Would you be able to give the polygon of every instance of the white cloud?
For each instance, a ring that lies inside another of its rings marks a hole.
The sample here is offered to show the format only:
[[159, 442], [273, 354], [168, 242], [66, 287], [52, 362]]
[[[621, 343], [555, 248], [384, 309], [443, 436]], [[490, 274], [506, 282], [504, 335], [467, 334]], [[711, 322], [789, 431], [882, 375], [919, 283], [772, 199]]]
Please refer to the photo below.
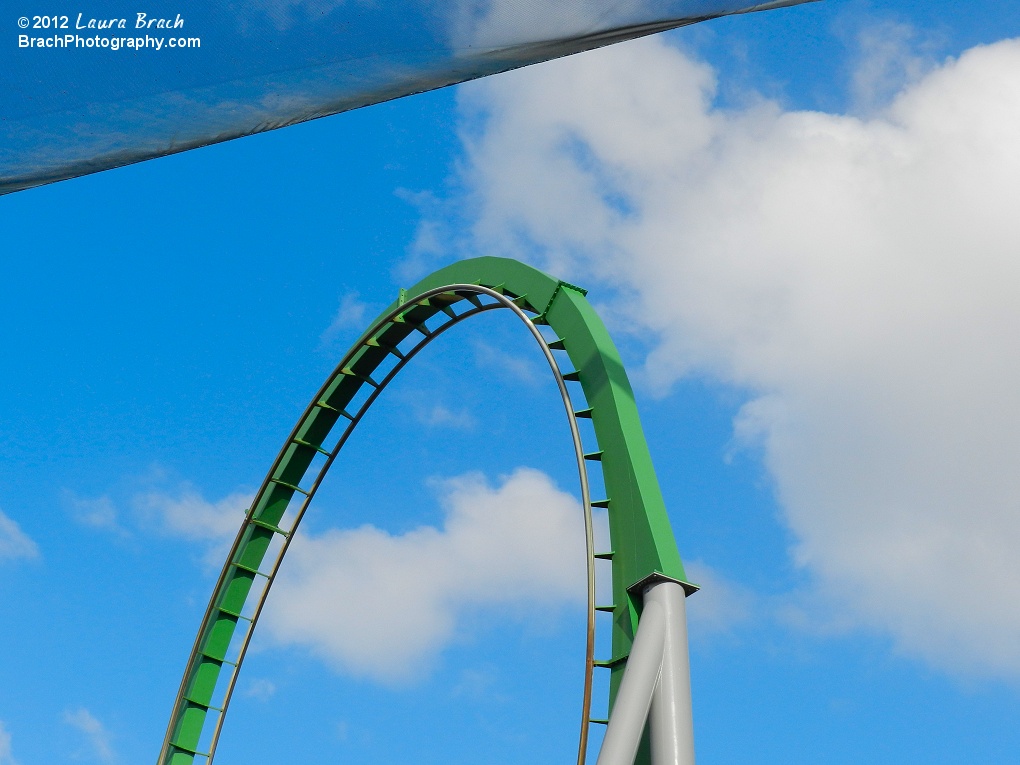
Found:
[[322, 346], [331, 346], [353, 329], [356, 334], [367, 329], [369, 305], [361, 300], [358, 292], [354, 291], [344, 294], [341, 298], [339, 307], [330, 325], [320, 336], [320, 342]]
[[498, 688], [500, 679], [499, 670], [490, 664], [480, 668], [466, 668], [461, 670], [458, 680], [449, 692], [452, 697], [465, 697], [474, 701], [491, 700], [500, 696]]
[[884, 21], [868, 25], [858, 31], [859, 60], [852, 77], [851, 90], [856, 111], [865, 114], [872, 114], [885, 105], [906, 86], [915, 83], [936, 65], [934, 57], [923, 48], [932, 48], [931, 43], [919, 43], [917, 30], [906, 24], [889, 21]]
[[223, 563], [230, 545], [244, 519], [252, 498], [251, 493], [235, 492], [216, 502], [209, 502], [192, 488], [185, 486], [174, 494], [156, 490], [137, 494], [133, 497], [132, 503], [138, 512], [161, 533], [172, 536], [198, 542], [208, 543], [203, 559], [210, 569], [218, 568]]
[[82, 733], [86, 737], [89, 747], [91, 756], [103, 763], [113, 762], [116, 758], [114, 751], [111, 746], [110, 735], [103, 724], [86, 708], [82, 707], [75, 710], [65, 711], [63, 719], [66, 724]]
[[7, 560], [32, 559], [39, 557], [38, 547], [35, 542], [21, 530], [19, 524], [0, 510], [0, 562]]
[[263, 616], [263, 630], [277, 643], [303, 646], [345, 671], [393, 683], [421, 676], [438, 653], [457, 636], [466, 609], [492, 606], [525, 619], [531, 608], [583, 603], [585, 589], [583, 524], [579, 502], [558, 489], [544, 473], [521, 467], [495, 488], [475, 473], [438, 484], [446, 516], [442, 529], [425, 526], [397, 536], [368, 525], [355, 529], [330, 531], [314, 537], [302, 533], [290, 549]]
[[615, 0], [611, 2], [587, 0], [561, 0], [555, 3], [549, 3], [542, 0], [460, 0], [451, 5], [450, 20], [452, 45], [459, 48], [496, 48], [534, 42], [573, 38], [622, 25], [645, 22], [660, 18], [664, 10], [645, 0]]
[[245, 693], [246, 696], [262, 702], [267, 702], [275, 694], [277, 689], [275, 684], [270, 680], [262, 678], [257, 678], [249, 680]]
[[345, 720], [341, 720], [336, 723], [335, 730], [337, 740], [345, 742], [349, 739], [350, 733], [350, 726], [349, 722]]
[[133, 504], [150, 518], [155, 519], [164, 533], [197, 541], [214, 541], [233, 537], [237, 532], [251, 501], [251, 495], [244, 492], [235, 492], [216, 502], [208, 502], [195, 490], [185, 487], [175, 495], [160, 491], [152, 491], [138, 494], [133, 499]]
[[437, 200], [434, 195], [426, 192], [414, 193], [402, 189], [397, 195], [416, 208], [421, 219], [416, 229], [413, 241], [408, 245], [405, 258], [397, 264], [393, 271], [393, 276], [400, 281], [406, 283], [415, 283], [433, 270], [443, 261], [445, 254], [445, 243], [451, 233], [441, 216], [436, 214], [443, 206], [441, 200]]
[[[472, 212], [475, 251], [530, 258], [570, 280], [616, 286], [616, 308], [656, 339], [645, 373], [662, 392], [681, 376], [697, 372], [750, 393], [735, 427], [740, 437], [761, 447], [793, 534], [795, 561], [815, 574], [820, 592], [858, 621], [890, 632], [902, 649], [954, 670], [1020, 674], [1020, 603], [1010, 594], [1020, 587], [1020, 356], [1020, 219], [1015, 209], [1020, 193], [1020, 41], [975, 48], [918, 78], [871, 118], [786, 110], [764, 100], [738, 112], [713, 109], [714, 72], [655, 37], [527, 69], [462, 88], [466, 161], [457, 181], [467, 190], [459, 203]], [[872, 74], [862, 67], [858, 87], [880, 93], [890, 63], [878, 61]]]
[[2, 720], [0, 723], [0, 765], [18, 765], [13, 756], [12, 741], [11, 736]]
[[495, 369], [514, 378], [519, 381], [533, 386], [548, 379], [548, 372], [544, 377], [542, 374], [544, 370], [530, 358], [506, 351], [496, 345], [476, 339], [473, 345], [475, 366], [486, 369]]
[[422, 406], [415, 409], [416, 418], [422, 423], [431, 427], [443, 427], [464, 430], [468, 430], [475, 426], [475, 420], [470, 411], [465, 408], [454, 410], [440, 403], [436, 403], [426, 406]]
[[686, 561], [684, 566], [688, 579], [701, 587], [700, 591], [687, 599], [686, 608], [692, 638], [705, 638], [726, 632], [751, 618], [754, 612], [755, 600], [753, 594], [738, 584], [727, 580], [711, 567], [700, 561]]
[[[300, 532], [274, 585], [259, 631], [278, 644], [302, 645], [342, 670], [390, 682], [407, 680], [426, 672], [430, 661], [457, 636], [457, 628], [467, 609], [494, 607], [521, 618], [536, 601], [543, 609], [584, 601], [584, 526], [579, 503], [539, 471], [521, 467], [494, 489], [477, 473], [435, 483], [447, 516], [443, 528], [421, 527], [397, 537], [370, 525], [312, 536]], [[176, 493], [151, 491], [135, 495], [131, 501], [150, 530], [206, 544], [204, 562], [211, 568], [220, 566], [251, 499], [241, 491], [213, 503], [186, 485]], [[251, 697], [266, 701], [277, 689], [269, 680], [254, 680], [245, 691]], [[596, 510], [596, 534], [607, 537], [605, 512]]]
[[150, 485], [159, 482], [162, 486], [132, 493], [116, 501], [106, 494], [93, 498], [80, 497], [70, 491], [64, 491], [64, 499], [75, 521], [85, 526], [109, 532], [124, 538], [131, 538], [135, 533], [150, 534], [154, 533], [198, 543], [204, 564], [210, 569], [219, 569], [250, 505], [252, 493], [236, 491], [215, 502], [208, 501], [186, 481], [165, 489], [166, 477], [161, 471], [143, 482]]
[[64, 491], [64, 498], [71, 510], [72, 516], [76, 522], [89, 527], [113, 532], [118, 535], [126, 537], [131, 534], [121, 523], [117, 509], [113, 501], [106, 495], [95, 498], [87, 498], [79, 497], [72, 492]]

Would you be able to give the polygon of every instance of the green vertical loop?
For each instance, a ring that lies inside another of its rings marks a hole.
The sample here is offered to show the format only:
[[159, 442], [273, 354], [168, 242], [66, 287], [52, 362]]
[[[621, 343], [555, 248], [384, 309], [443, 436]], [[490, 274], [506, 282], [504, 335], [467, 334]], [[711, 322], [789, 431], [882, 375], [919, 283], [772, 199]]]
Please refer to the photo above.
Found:
[[[592, 504], [607, 508], [613, 550], [597, 557], [612, 559], [613, 601], [612, 657], [597, 663], [610, 668], [610, 708], [615, 697], [640, 616], [640, 603], [632, 592], [633, 585], [657, 574], [685, 583], [685, 575], [637, 411], [633, 393], [618, 352], [603, 323], [587, 300], [585, 291], [515, 260], [484, 257], [461, 261], [437, 271], [407, 290], [370, 325], [318, 392], [289, 437], [259, 491], [226, 562], [196, 640], [172, 714], [159, 765], [191, 765], [196, 757], [209, 756], [198, 749], [210, 713], [225, 715], [229, 692], [220, 710], [212, 702], [223, 665], [232, 666], [231, 646], [238, 624], [253, 624], [264, 597], [251, 595], [256, 582], [266, 574], [259, 569], [274, 537], [282, 535], [289, 544], [291, 533], [278, 527], [291, 501], [305, 495], [303, 510], [340, 447], [336, 448], [312, 487], [302, 488], [302, 479], [337, 422], [351, 430], [360, 419], [352, 404], [363, 389], [371, 391], [365, 410], [381, 389], [381, 381], [371, 376], [388, 357], [406, 361], [397, 346], [415, 332], [427, 338], [433, 333], [425, 323], [440, 314], [455, 318], [451, 306], [463, 300], [480, 307], [476, 297], [454, 291], [426, 295], [449, 285], [477, 285], [497, 291], [534, 315], [533, 323], [549, 325], [559, 338], [549, 346], [566, 352], [575, 370], [563, 378], [578, 381], [587, 404], [574, 415], [591, 419], [598, 444], [589, 457], [601, 462], [607, 497]], [[244, 614], [255, 598], [258, 602], [254, 617]], [[647, 753], [639, 753], [639, 762], [647, 761]]]

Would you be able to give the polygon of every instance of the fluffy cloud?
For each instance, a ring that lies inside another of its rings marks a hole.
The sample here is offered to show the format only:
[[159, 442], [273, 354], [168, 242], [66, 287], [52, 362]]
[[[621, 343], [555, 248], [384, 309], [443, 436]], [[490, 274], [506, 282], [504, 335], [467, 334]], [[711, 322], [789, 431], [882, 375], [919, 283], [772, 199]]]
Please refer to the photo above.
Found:
[[366, 328], [368, 323], [370, 306], [361, 300], [359, 292], [353, 291], [345, 294], [341, 297], [339, 306], [330, 325], [320, 336], [320, 345], [324, 348], [329, 348], [335, 345], [342, 339], [349, 336], [351, 341]]
[[235, 492], [216, 502], [209, 502], [193, 489], [185, 487], [176, 495], [160, 491], [153, 491], [137, 494], [133, 499], [134, 506], [147, 517], [155, 521], [163, 533], [197, 541], [214, 541], [234, 538], [251, 503], [251, 495], [243, 492]]
[[668, 11], [644, 0], [616, 0], [612, 2], [585, 0], [563, 0], [552, 4], [538, 0], [461, 0], [448, 6], [451, 43], [458, 48], [497, 48], [551, 40], [569, 39], [618, 26], [658, 20]]
[[728, 581], [712, 568], [701, 561], [686, 561], [684, 567], [689, 580], [698, 584], [702, 589], [687, 601], [686, 607], [692, 642], [703, 641], [707, 643], [708, 639], [728, 631], [752, 617], [756, 604], [753, 594], [735, 583]]
[[[870, 117], [785, 110], [765, 100], [738, 111], [713, 108], [714, 72], [659, 39], [646, 39], [508, 74], [462, 88], [465, 161], [459, 177], [472, 221], [472, 244], [484, 252], [536, 259], [567, 278], [616, 286], [614, 311], [657, 339], [644, 371], [649, 382], [663, 390], [683, 375], [700, 374], [749, 392], [735, 429], [740, 437], [761, 447], [796, 542], [791, 555], [814, 576], [829, 604], [893, 635], [901, 648], [957, 670], [1020, 673], [1020, 603], [1010, 596], [1020, 585], [1020, 353], [1020, 218], [1014, 209], [1020, 196], [1020, 41], [975, 48], [926, 72], [900, 67], [912, 81]], [[858, 88], [887, 89], [887, 60], [859, 76]]]
[[436, 403], [431, 405], [415, 407], [416, 420], [430, 427], [447, 428], [469, 430], [475, 426], [475, 420], [470, 411], [465, 408], [454, 410], [440, 403]]
[[[107, 495], [92, 498], [79, 496], [70, 491], [65, 491], [63, 498], [74, 520], [81, 525], [108, 532], [125, 539], [133, 537], [135, 533], [151, 533], [198, 542], [203, 552], [203, 562], [211, 570], [219, 569], [250, 505], [252, 494], [239, 490], [215, 502], [208, 501], [190, 484], [182, 483], [172, 489], [151, 488], [131, 494], [116, 501]], [[3, 518], [0, 516], [0, 542], [2, 542]]]
[[[452, 642], [467, 611], [495, 606], [514, 618], [526, 618], [561, 605], [583, 604], [585, 595], [583, 515], [579, 503], [538, 470], [520, 468], [494, 488], [476, 473], [435, 483], [447, 516], [443, 528], [425, 526], [397, 536], [369, 525], [354, 529], [334, 529], [317, 536], [299, 532], [276, 581], [259, 629], [274, 644], [303, 646], [343, 671], [393, 683], [427, 672], [429, 661]], [[250, 503], [250, 494], [237, 491], [218, 501], [209, 501], [187, 483], [175, 491], [151, 490], [134, 494], [126, 501], [133, 511], [134, 529], [196, 542], [208, 571], [219, 569]], [[110, 498], [82, 499], [67, 494], [78, 522], [119, 532], [119, 512]], [[608, 524], [604, 511], [595, 511], [596, 544], [608, 548]], [[269, 680], [254, 680], [246, 694], [266, 700], [277, 690]], [[83, 730], [90, 724], [86, 709], [67, 714], [66, 721]], [[607, 570], [604, 585], [603, 600], [609, 597]]]
[[583, 526], [580, 505], [573, 497], [557, 489], [544, 473], [522, 467], [494, 488], [476, 473], [442, 482], [439, 486], [446, 517], [443, 529], [426, 526], [395, 536], [372, 526], [329, 531], [319, 536], [301, 535], [291, 548], [263, 615], [263, 628], [276, 643], [304, 646], [342, 670], [391, 682], [415, 677], [455, 636], [465, 610], [493, 605], [525, 618], [531, 613], [564, 604], [583, 604], [585, 591]]
[[13, 756], [12, 749], [12, 741], [11, 736], [7, 730], [4, 723], [0, 720], [0, 765], [17, 765]]
[[80, 497], [70, 491], [64, 491], [63, 496], [65, 503], [70, 509], [75, 521], [85, 526], [93, 528], [112, 532], [122, 537], [129, 537], [132, 533], [122, 525], [116, 506], [109, 496], [104, 495], [96, 498], [88, 498]]
[[850, 89], [856, 113], [871, 115], [882, 108], [908, 84], [914, 84], [925, 74], [937, 65], [932, 53], [934, 40], [920, 39], [916, 29], [909, 25], [890, 21], [885, 21], [865, 27], [858, 32], [857, 39], [859, 58], [854, 69]]
[[64, 723], [82, 733], [87, 740], [90, 756], [104, 763], [113, 762], [116, 757], [110, 741], [110, 736], [104, 725], [87, 709], [83, 707], [73, 711], [69, 710], [64, 713]]
[[30, 559], [37, 558], [39, 554], [37, 545], [29, 536], [24, 533], [16, 522], [0, 510], [0, 562], [7, 560]]
[[486, 342], [480, 339], [473, 342], [473, 348], [476, 366], [483, 369], [495, 369], [501, 373], [531, 386], [535, 386], [548, 381], [548, 369], [542, 367], [529, 357], [523, 356], [504, 350], [494, 343]]
[[137, 494], [131, 500], [136, 511], [148, 525], [154, 525], [160, 533], [205, 544], [203, 562], [210, 571], [219, 569], [223, 562], [250, 506], [252, 495], [245, 492], [235, 492], [216, 502], [207, 501], [200, 493], [187, 485], [175, 493], [154, 490]]
[[277, 688], [274, 682], [264, 678], [258, 678], [249, 680], [245, 694], [249, 698], [253, 698], [261, 702], [266, 702], [275, 695]]

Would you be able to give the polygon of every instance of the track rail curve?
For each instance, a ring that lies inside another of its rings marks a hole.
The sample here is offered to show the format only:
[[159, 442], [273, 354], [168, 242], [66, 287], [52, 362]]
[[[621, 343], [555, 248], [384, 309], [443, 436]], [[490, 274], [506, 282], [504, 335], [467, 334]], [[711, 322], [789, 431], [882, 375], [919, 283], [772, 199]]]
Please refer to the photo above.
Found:
[[[325, 476], [360, 421], [391, 380], [428, 344], [462, 321], [489, 310], [509, 310], [519, 318], [538, 343], [550, 367], [566, 411], [577, 462], [586, 533], [588, 596], [588, 619], [578, 765], [586, 763], [589, 726], [606, 720], [591, 718], [592, 673], [599, 667], [610, 669], [610, 709], [616, 693], [640, 615], [641, 600], [631, 593], [632, 586], [652, 575], [667, 576], [688, 586], [637, 414], [632, 391], [617, 350], [583, 290], [514, 260], [478, 257], [443, 268], [407, 290], [368, 327], [316, 394], [285, 442], [249, 508], [218, 579], [190, 654], [159, 757], [157, 765], [192, 765], [196, 759], [211, 765], [243, 660], [271, 586], [303, 516]], [[600, 661], [594, 658], [595, 611], [612, 612], [612, 656]], [[595, 604], [595, 558], [612, 560], [613, 604], [599, 606]], [[613, 549], [597, 553], [593, 546], [592, 507], [607, 508]], [[601, 465], [607, 496], [593, 501], [589, 492], [588, 465]], [[578, 427], [578, 419], [591, 419], [598, 447], [587, 452]], [[574, 369], [563, 373], [554, 351], [564, 352]], [[548, 339], [539, 327], [545, 325], [557, 335]], [[580, 383], [573, 394], [568, 382]]]

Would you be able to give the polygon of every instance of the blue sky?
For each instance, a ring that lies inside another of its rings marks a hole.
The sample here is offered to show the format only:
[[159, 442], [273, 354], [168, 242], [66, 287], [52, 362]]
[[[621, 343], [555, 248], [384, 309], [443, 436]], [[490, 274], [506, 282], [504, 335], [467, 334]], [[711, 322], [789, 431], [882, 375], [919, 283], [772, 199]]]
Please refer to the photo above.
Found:
[[[1016, 215], [1020, 60], [1020, 19], [1002, 4], [830, 2], [715, 22], [533, 68], [0, 199], [4, 247], [0, 459], [0, 764], [153, 761], [221, 549], [293, 422], [363, 323], [430, 268], [476, 253], [518, 256], [589, 288], [627, 359], [681, 552], [705, 590], [691, 599], [692, 665], [699, 763], [1016, 763], [1019, 750], [1020, 613], [1014, 603], [1020, 523], [1014, 462], [1020, 432]], [[512, 512], [524, 495], [552, 506], [573, 490], [568, 438], [538, 355], [508, 317], [488, 315], [436, 344], [388, 391], [322, 489], [284, 588], [295, 608], [272, 607], [244, 671], [218, 755], [222, 762], [326, 756], [361, 762], [560, 762], [571, 757], [578, 713], [583, 620], [571, 573], [521, 537], [496, 540], [513, 554], [485, 568], [493, 597], [451, 583], [483, 573], [460, 560], [450, 520], [479, 503]], [[330, 555], [357, 546], [363, 525], [372, 524], [393, 565], [337, 572]], [[405, 575], [421, 588], [422, 614], [392, 619], [382, 605]], [[333, 575], [374, 582], [341, 602], [301, 605]], [[548, 588], [527, 581], [530, 569], [548, 571]], [[363, 642], [336, 639], [353, 622]], [[559, 539], [535, 520], [533, 538]]]

